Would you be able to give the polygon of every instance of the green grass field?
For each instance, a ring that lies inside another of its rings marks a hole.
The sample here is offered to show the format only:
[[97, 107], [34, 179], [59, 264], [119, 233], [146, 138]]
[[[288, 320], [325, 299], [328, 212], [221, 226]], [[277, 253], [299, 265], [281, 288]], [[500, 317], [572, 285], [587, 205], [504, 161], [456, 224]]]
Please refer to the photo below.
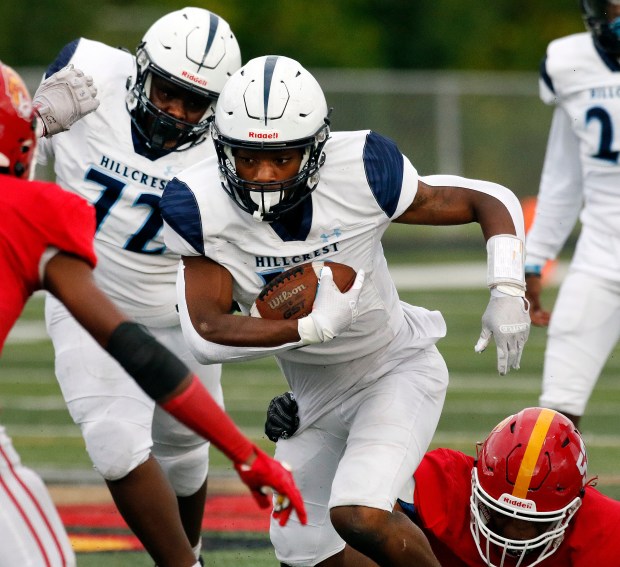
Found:
[[[503, 417], [529, 405], [536, 405], [539, 388], [546, 331], [538, 328], [533, 329], [519, 370], [503, 377], [496, 374], [494, 347], [481, 355], [474, 354], [473, 347], [480, 331], [480, 318], [488, 300], [488, 292], [484, 290], [429, 291], [401, 293], [404, 300], [443, 312], [448, 325], [448, 336], [438, 344], [451, 370], [451, 382], [443, 414], [432, 446], [448, 446], [473, 454], [475, 444]], [[7, 427], [24, 462], [48, 476], [62, 476], [76, 470], [90, 471], [90, 464], [77, 429], [72, 423], [63, 404], [53, 373], [53, 353], [49, 340], [44, 339], [30, 342], [11, 342], [6, 345], [0, 364], [2, 403], [1, 423]], [[620, 426], [618, 416], [620, 405], [620, 350], [615, 350], [599, 382], [582, 423], [582, 428], [589, 450], [590, 476], [599, 475], [598, 489], [620, 500]], [[285, 383], [273, 361], [250, 362], [225, 366], [223, 383], [227, 408], [244, 431], [266, 450], [272, 451], [271, 443], [261, 434], [266, 406], [271, 397], [285, 389]], [[233, 542], [231, 551], [205, 553], [209, 565], [264, 566], [277, 565], [265, 536], [241, 537], [237, 548]], [[79, 554], [79, 566], [96, 567], [104, 565], [135, 567], [153, 565], [145, 554], [128, 553], [114, 554]], [[41, 321], [41, 298], [34, 298], [28, 305], [21, 322], [21, 329]], [[212, 470], [220, 475], [231, 471], [228, 462], [218, 451], [212, 451]], [[553, 289], [545, 297], [550, 306], [554, 295]]]

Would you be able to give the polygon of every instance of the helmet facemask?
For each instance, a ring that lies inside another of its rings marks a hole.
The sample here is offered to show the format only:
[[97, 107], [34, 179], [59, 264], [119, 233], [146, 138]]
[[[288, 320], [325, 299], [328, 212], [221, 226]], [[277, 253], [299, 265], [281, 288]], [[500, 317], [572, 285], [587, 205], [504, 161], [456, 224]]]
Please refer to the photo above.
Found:
[[[255, 220], [271, 222], [290, 212], [306, 200], [319, 184], [319, 171], [325, 160], [324, 147], [329, 137], [329, 111], [322, 89], [314, 77], [296, 61], [283, 56], [269, 55], [251, 60], [234, 75], [225, 86], [218, 101], [212, 132], [218, 158], [220, 177], [223, 189], [242, 210], [252, 215]], [[289, 169], [282, 173], [291, 177], [275, 182], [270, 179], [259, 181], [242, 179], [236, 165], [235, 156], [239, 151], [272, 152], [294, 150], [301, 150], [300, 166], [295, 174]]]
[[[554, 553], [562, 542], [569, 523], [581, 505], [581, 498], [577, 497], [565, 507], [558, 511], [528, 514], [507, 506], [503, 506], [486, 492], [479, 483], [477, 469], [472, 469], [472, 493], [470, 499], [470, 529], [480, 555], [490, 567], [504, 567], [508, 558], [512, 558], [511, 567], [531, 567], [540, 563]], [[492, 517], [493, 513], [514, 519], [544, 526], [544, 531], [535, 537], [521, 540], [508, 538], [494, 531]], [[532, 501], [525, 501], [529, 505], [533, 505]], [[512, 496], [510, 500], [516, 500]]]
[[[258, 221], [272, 222], [298, 206], [309, 197], [318, 184], [320, 177], [319, 170], [325, 160], [323, 148], [329, 136], [328, 118], [324, 124], [312, 138], [274, 145], [265, 143], [253, 144], [230, 140], [220, 135], [215, 125], [213, 125], [213, 137], [218, 158], [220, 178], [223, 189], [241, 209], [250, 214]], [[281, 181], [267, 182], [246, 181], [237, 174], [234, 153], [237, 148], [265, 150], [293, 149], [298, 148], [303, 151], [300, 167], [297, 175]]]
[[[181, 151], [191, 148], [207, 139], [209, 132], [209, 121], [219, 94], [231, 75], [241, 66], [241, 57], [238, 43], [227, 22], [217, 15], [202, 8], [188, 7], [169, 13], [158, 20], [148, 29], [136, 51], [136, 71], [128, 80], [126, 104], [134, 126], [147, 148], [156, 150]], [[159, 95], [182, 99], [185, 109], [196, 123], [186, 121], [187, 116], [176, 117], [161, 110], [157, 106], [165, 108], [165, 99], [159, 100]]]
[[[135, 82], [130, 88], [127, 98], [127, 108], [130, 113], [134, 126], [143, 139], [148, 148], [156, 150], [168, 149], [172, 151], [184, 151], [205, 141], [208, 137], [209, 123], [213, 114], [218, 95], [214, 92], [208, 95], [176, 80], [152, 63], [144, 49], [139, 49], [137, 55], [137, 77]], [[174, 117], [162, 111], [151, 101], [150, 96], [152, 81], [154, 75], [162, 78], [189, 92], [197, 92], [207, 100], [212, 101], [198, 123], [190, 123]], [[175, 142], [171, 148], [171, 142]]]
[[607, 12], [608, 8], [608, 4], [620, 6], [620, 0], [581, 0], [581, 7], [583, 20], [586, 27], [591, 33], [595, 42], [599, 48], [615, 57], [620, 57], [620, 14], [610, 20]]
[[477, 457], [472, 471], [470, 505], [470, 529], [480, 555], [489, 567], [530, 567], [537, 565], [556, 551], [562, 542], [570, 522], [581, 506], [587, 476], [587, 455], [583, 440], [572, 422], [560, 413], [546, 408], [527, 408], [507, 418], [495, 427], [484, 442], [477, 445]]

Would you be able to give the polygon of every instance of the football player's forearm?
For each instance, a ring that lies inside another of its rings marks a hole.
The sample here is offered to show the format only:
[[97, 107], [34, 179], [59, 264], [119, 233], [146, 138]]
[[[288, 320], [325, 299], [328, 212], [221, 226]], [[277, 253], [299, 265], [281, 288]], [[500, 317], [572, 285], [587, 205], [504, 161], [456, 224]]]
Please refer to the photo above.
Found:
[[189, 374], [189, 370], [185, 364], [162, 345], [151, 335], [146, 332], [135, 322], [125, 321], [113, 331], [105, 348], [110, 355], [132, 376], [143, 390], [153, 399], [157, 401], [174, 391]]
[[239, 430], [230, 417], [217, 404], [195, 375], [191, 375], [187, 380], [189, 384], [183, 391], [159, 405], [185, 425], [203, 437], [209, 440], [230, 459], [235, 463], [249, 463], [254, 452], [254, 446]]
[[190, 324], [182, 324], [183, 332], [186, 342], [192, 354], [199, 363], [206, 364], [210, 364], [228, 362], [248, 361], [275, 355], [281, 352], [302, 346], [303, 342], [299, 339], [280, 345], [272, 347], [261, 347], [235, 346], [225, 345], [208, 341], [201, 337]]
[[[228, 319], [236, 320], [230, 329], [214, 329], [214, 334], [207, 332], [200, 323], [195, 323], [191, 320], [185, 298], [181, 297], [178, 306], [182, 330], [186, 342], [193, 356], [202, 364], [209, 364], [234, 361], [247, 361], [274, 355], [286, 350], [302, 346], [297, 329], [297, 321], [283, 322], [263, 321], [253, 318], [235, 315], [222, 315]], [[276, 328], [280, 322], [279, 331], [270, 334], [264, 331], [266, 325]], [[205, 338], [213, 336], [215, 340]], [[202, 332], [197, 331], [197, 326]]]
[[227, 414], [222, 410], [200, 382], [180, 360], [137, 324], [127, 321], [117, 327], [110, 338], [106, 349], [137, 382], [144, 391], [174, 417], [197, 433], [210, 441], [236, 463], [245, 463], [253, 453], [253, 446], [238, 429]]

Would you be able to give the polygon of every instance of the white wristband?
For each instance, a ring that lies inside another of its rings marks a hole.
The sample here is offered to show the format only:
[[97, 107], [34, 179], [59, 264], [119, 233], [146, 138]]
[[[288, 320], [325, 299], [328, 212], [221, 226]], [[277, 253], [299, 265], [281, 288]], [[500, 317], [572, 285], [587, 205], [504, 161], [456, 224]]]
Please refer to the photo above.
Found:
[[511, 286], [515, 286], [522, 290], [525, 290], [524, 264], [524, 246], [522, 240], [513, 235], [506, 235], [502, 234], [493, 236], [488, 240], [487, 245], [488, 261], [487, 282], [488, 288], [493, 288], [506, 285]]
[[497, 286], [490, 289], [491, 293], [491, 297], [503, 297], [507, 296], [518, 297], [525, 297], [525, 290], [520, 287], [515, 286], [511, 284], [501, 284]]

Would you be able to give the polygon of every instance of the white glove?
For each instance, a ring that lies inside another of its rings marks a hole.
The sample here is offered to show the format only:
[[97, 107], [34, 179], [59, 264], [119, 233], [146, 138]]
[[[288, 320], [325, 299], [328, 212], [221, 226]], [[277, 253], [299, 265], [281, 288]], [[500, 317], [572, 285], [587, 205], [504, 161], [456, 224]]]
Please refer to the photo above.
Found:
[[529, 303], [523, 297], [507, 295], [496, 291], [492, 295], [489, 303], [482, 318], [482, 331], [479, 339], [474, 348], [477, 353], [483, 352], [489, 344], [492, 334], [495, 339], [497, 350], [497, 366], [500, 375], [506, 375], [511, 368], [519, 369], [521, 356], [530, 331]]
[[74, 68], [73, 63], [58, 71], [42, 82], [37, 90], [33, 99], [33, 107], [41, 120], [44, 127], [44, 136], [49, 137], [69, 129], [71, 125], [84, 116], [97, 109], [100, 102], [96, 97], [97, 90], [93, 83], [92, 77], [84, 75], [82, 71]]
[[349, 328], [356, 319], [358, 314], [357, 305], [364, 280], [364, 271], [360, 269], [352, 286], [347, 292], [342, 293], [333, 281], [333, 275], [331, 269], [326, 265], [321, 270], [318, 288], [313, 306], [312, 313], [298, 320], [298, 332], [304, 345], [326, 342], [332, 339]]

